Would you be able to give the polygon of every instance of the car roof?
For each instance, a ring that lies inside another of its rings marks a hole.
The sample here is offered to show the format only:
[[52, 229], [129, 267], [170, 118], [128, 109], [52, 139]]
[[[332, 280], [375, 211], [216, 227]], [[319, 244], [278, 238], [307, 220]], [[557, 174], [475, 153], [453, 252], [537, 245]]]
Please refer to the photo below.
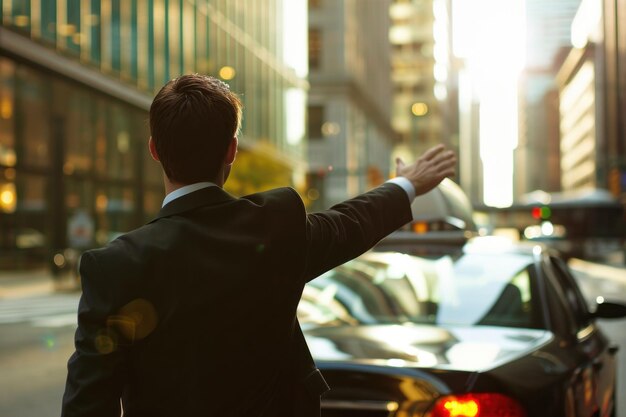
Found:
[[521, 241], [516, 241], [506, 237], [500, 236], [488, 236], [481, 236], [470, 238], [462, 250], [466, 253], [495, 254], [512, 253], [530, 255], [538, 255], [546, 251], [545, 245], [544, 245]]
[[489, 255], [490, 254], [496, 255], [506, 253], [537, 256], [549, 250], [544, 244], [518, 241], [502, 236], [474, 236], [466, 232], [456, 231], [454, 232], [434, 232], [422, 234], [417, 234], [410, 232], [395, 232], [379, 242], [375, 247], [375, 251], [395, 251], [424, 256], [435, 256], [439, 255], [468, 253]]
[[474, 210], [466, 194], [456, 183], [449, 179], [445, 179], [439, 185], [426, 194], [416, 197], [411, 206], [413, 223], [420, 222], [432, 223], [440, 222], [452, 225], [450, 229], [431, 229], [424, 233], [415, 231], [410, 228], [404, 227], [383, 238], [375, 247], [375, 251], [394, 251], [423, 256], [440, 256], [446, 254], [474, 253], [498, 255], [504, 252], [537, 256], [550, 250], [547, 246], [536, 242], [525, 242], [505, 236], [483, 236], [478, 233], [473, 217]]

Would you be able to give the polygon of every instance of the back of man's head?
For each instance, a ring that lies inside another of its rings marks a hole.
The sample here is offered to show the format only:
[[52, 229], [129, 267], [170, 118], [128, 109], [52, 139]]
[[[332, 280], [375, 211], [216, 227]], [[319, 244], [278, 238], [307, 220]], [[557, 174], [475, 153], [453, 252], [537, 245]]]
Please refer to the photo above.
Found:
[[225, 83], [213, 77], [196, 74], [180, 76], [168, 82], [157, 94], [150, 108], [150, 126], [151, 136], [164, 171], [170, 181], [187, 184], [204, 181], [214, 181], [222, 167], [228, 146], [237, 133], [240, 126], [241, 116], [241, 102]]

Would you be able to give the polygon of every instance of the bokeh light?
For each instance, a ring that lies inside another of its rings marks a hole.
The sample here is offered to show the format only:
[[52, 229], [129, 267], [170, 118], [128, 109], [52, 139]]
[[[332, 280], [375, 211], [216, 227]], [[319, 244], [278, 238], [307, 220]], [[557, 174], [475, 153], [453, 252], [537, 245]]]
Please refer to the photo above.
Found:
[[235, 77], [236, 73], [235, 69], [233, 67], [229, 66], [223, 66], [219, 71], [219, 77], [225, 80], [231, 80]]

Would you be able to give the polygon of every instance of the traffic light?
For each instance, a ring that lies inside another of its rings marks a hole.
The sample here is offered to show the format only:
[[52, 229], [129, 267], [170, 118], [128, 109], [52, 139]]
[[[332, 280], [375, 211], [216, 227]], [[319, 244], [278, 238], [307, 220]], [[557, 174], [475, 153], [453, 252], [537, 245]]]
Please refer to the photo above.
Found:
[[550, 218], [552, 214], [551, 208], [547, 206], [543, 206], [541, 207], [533, 207], [531, 211], [532, 216], [534, 219], [541, 220], [546, 220]]

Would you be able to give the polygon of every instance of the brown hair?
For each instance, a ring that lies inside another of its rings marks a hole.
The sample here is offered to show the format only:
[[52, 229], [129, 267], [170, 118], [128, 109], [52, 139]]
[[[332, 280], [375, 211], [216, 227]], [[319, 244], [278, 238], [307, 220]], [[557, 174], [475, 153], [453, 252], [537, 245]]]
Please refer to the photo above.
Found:
[[150, 108], [150, 132], [164, 172], [170, 180], [184, 184], [215, 180], [222, 165], [229, 144], [237, 134], [241, 124], [242, 105], [236, 94], [231, 92], [227, 84], [213, 77], [196, 74], [192, 74], [173, 79], [163, 86], [156, 96]]

